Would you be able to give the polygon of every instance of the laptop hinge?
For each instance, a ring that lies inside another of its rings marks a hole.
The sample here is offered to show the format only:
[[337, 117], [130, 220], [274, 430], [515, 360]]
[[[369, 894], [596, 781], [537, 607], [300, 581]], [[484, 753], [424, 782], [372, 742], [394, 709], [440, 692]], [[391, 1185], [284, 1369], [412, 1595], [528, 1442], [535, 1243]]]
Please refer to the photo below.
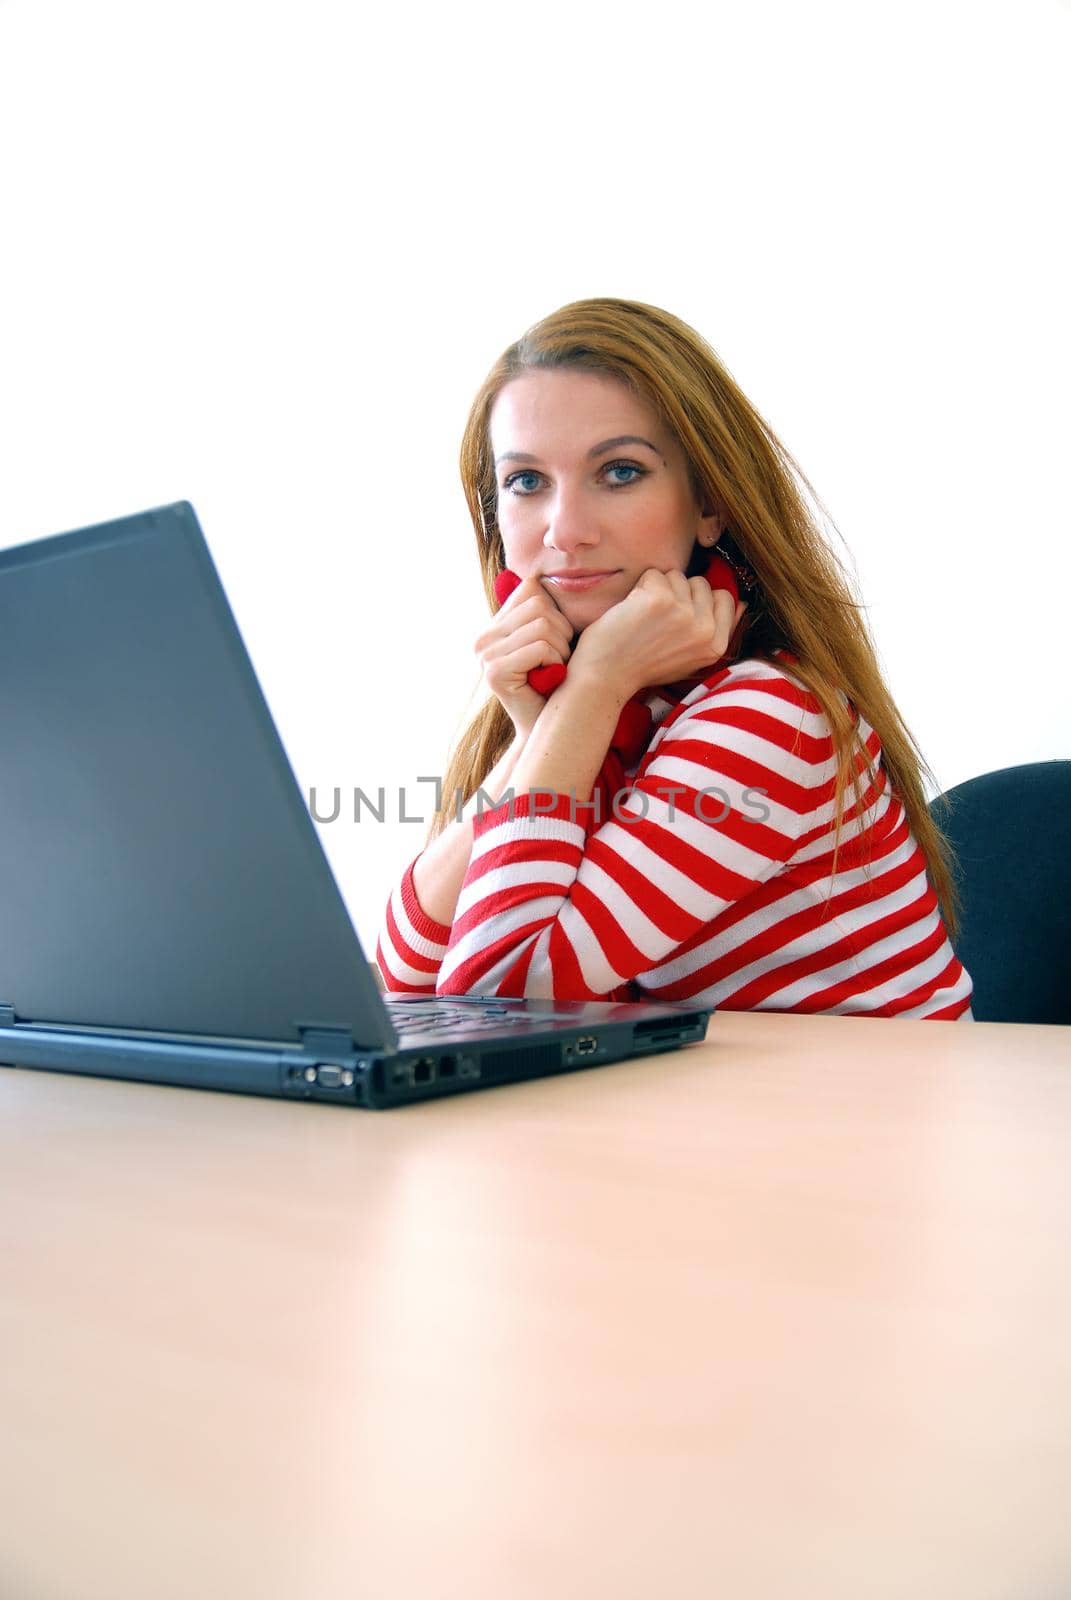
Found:
[[299, 1025], [303, 1048], [308, 1055], [323, 1056], [349, 1056], [355, 1053], [356, 1047], [350, 1030], [325, 1026], [313, 1026]]
[[16, 1021], [14, 1008], [8, 1004], [0, 1003], [0, 1026], [14, 1026]]

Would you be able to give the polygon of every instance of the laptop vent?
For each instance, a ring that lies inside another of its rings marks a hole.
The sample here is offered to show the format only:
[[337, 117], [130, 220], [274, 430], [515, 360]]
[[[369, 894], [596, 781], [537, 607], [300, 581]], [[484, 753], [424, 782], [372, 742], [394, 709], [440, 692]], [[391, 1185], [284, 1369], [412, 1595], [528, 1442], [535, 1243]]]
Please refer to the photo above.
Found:
[[526, 1076], [550, 1072], [559, 1068], [561, 1063], [561, 1047], [557, 1045], [547, 1045], [525, 1049], [492, 1052], [479, 1058], [480, 1076], [483, 1082], [511, 1082]]

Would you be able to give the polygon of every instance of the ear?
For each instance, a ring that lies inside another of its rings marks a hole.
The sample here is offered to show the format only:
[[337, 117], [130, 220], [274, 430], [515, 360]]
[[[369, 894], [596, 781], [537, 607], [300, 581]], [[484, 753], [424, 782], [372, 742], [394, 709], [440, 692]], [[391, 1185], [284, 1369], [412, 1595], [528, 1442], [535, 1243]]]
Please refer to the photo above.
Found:
[[697, 538], [702, 545], [710, 550], [716, 544], [728, 526], [728, 516], [724, 509], [707, 504], [702, 507], [700, 525], [697, 531]]

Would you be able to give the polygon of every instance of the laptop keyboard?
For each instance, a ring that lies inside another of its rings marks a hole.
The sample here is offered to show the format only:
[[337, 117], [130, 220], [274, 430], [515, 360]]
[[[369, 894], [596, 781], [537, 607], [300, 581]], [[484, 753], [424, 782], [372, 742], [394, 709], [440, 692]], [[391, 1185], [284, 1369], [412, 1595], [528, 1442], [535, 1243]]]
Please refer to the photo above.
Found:
[[391, 1000], [385, 998], [385, 1004], [392, 1023], [398, 1031], [418, 1030], [425, 1032], [462, 1033], [482, 1029], [504, 1031], [515, 1025], [530, 1028], [533, 1022], [543, 1023], [560, 1020], [577, 1021], [571, 1013], [544, 1012], [535, 1017], [524, 1009], [488, 999], [482, 1003], [453, 1003], [449, 1001], [421, 1001]]
[[386, 1001], [387, 1009], [393, 1025], [399, 1032], [418, 1029], [422, 1032], [466, 1032], [473, 1028], [508, 1027], [510, 1017], [520, 1015], [505, 1006], [495, 1006], [491, 1001], [485, 1006], [471, 1007], [451, 1004], [398, 1001]]

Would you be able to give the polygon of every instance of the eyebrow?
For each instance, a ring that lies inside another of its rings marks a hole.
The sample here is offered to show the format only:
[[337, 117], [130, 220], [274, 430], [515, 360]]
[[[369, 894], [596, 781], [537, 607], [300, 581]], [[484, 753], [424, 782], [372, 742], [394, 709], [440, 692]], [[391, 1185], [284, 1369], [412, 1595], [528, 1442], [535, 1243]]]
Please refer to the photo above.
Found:
[[[664, 460], [662, 454], [655, 445], [648, 440], [639, 436], [623, 435], [601, 442], [588, 451], [586, 459], [593, 459], [609, 450], [632, 444], [643, 445]], [[496, 466], [508, 460], [530, 463], [535, 463], [540, 459], [536, 456], [525, 452], [511, 451], [498, 456], [495, 461]]]

